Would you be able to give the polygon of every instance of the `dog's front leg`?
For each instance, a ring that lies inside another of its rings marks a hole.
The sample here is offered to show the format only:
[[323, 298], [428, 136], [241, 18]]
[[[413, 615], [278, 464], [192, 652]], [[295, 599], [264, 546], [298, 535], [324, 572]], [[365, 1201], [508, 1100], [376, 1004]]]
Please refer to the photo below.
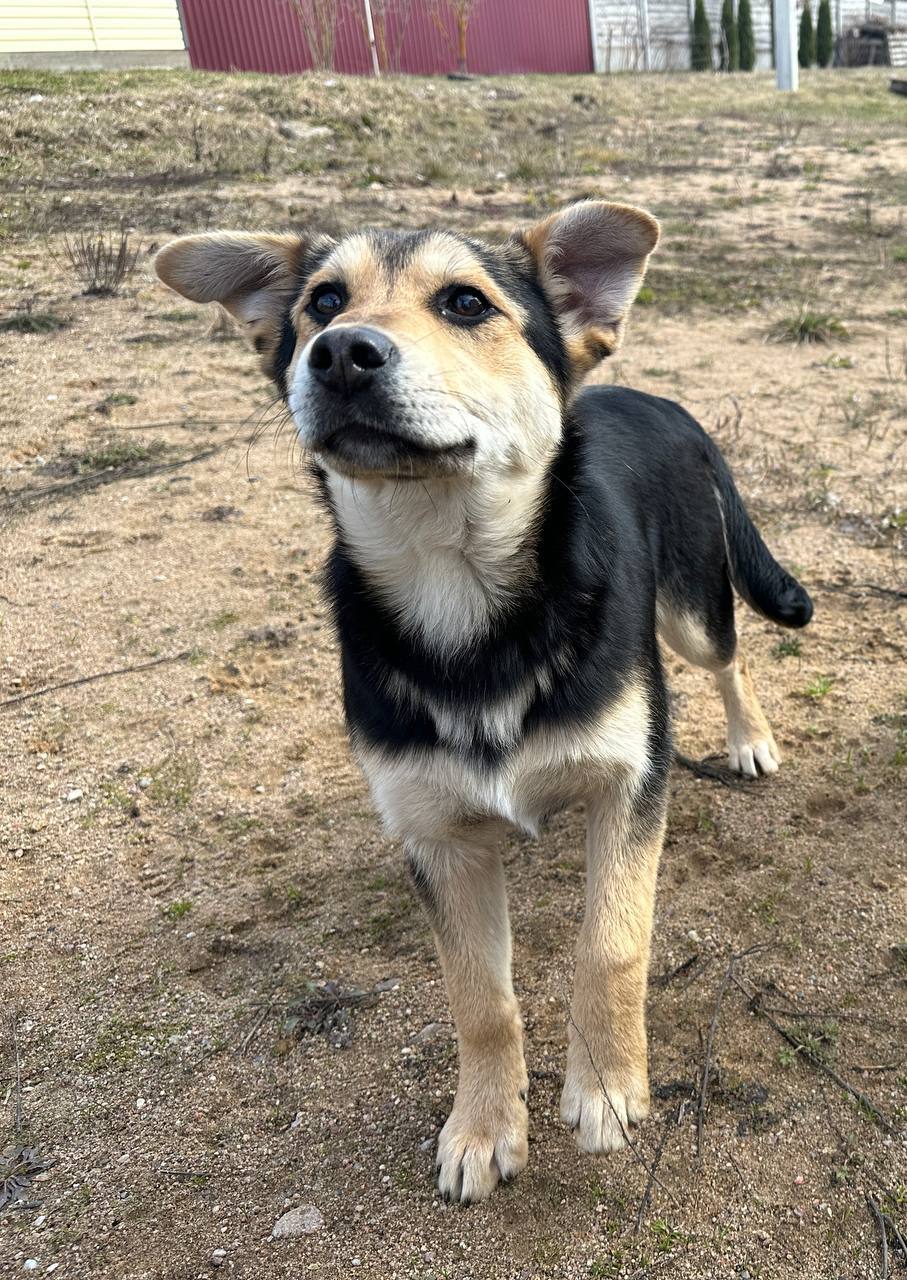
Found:
[[520, 1172], [527, 1162], [527, 1076], [523, 1054], [521, 1019], [511, 980], [511, 944], [503, 868], [499, 852], [489, 845], [466, 839], [447, 842], [423, 841], [407, 843], [407, 860], [434, 932], [457, 1033], [459, 1052], [459, 1079], [453, 1109], [439, 1137], [437, 1157], [439, 1187], [444, 1197], [465, 1203], [488, 1197], [501, 1177], [506, 1181]]
[[608, 1152], [625, 1144], [630, 1124], [639, 1122], [648, 1114], [649, 1104], [645, 1018], [645, 1002], [656, 877], [663, 836], [663, 819], [643, 819], [629, 795], [616, 786], [610, 794], [590, 804], [588, 813], [587, 892], [586, 912], [580, 935], [569, 1031], [567, 1068], [561, 1102], [561, 1118], [575, 1130], [579, 1149], [590, 1152]]

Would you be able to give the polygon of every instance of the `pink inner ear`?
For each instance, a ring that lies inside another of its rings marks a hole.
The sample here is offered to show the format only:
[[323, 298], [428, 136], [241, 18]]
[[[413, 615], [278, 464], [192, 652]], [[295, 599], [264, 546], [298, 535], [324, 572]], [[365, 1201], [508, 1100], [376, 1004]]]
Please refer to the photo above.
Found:
[[607, 323], [616, 321], [620, 313], [608, 304], [606, 283], [612, 271], [604, 268], [602, 262], [595, 266], [579, 263], [572, 267], [568, 263], [564, 263], [559, 270], [571, 283], [569, 308], [585, 323]]
[[601, 218], [584, 210], [569, 220], [566, 226], [556, 232], [549, 249], [549, 267], [558, 282], [559, 305], [581, 324], [607, 327], [618, 324], [630, 305], [648, 253], [634, 244], [630, 229], [613, 219], [603, 225]]

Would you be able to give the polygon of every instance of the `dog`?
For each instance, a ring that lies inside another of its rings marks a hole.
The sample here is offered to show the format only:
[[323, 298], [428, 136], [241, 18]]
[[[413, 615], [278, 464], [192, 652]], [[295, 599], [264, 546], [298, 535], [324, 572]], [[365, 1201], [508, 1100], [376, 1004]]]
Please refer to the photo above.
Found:
[[214, 233], [178, 238], [156, 256], [159, 278], [189, 300], [221, 303], [249, 334], [290, 413], [334, 526], [326, 583], [340, 644], [345, 708], [351, 741], [387, 829], [402, 840], [409, 869], [435, 935], [458, 1039], [460, 1081], [437, 1147], [438, 1188], [452, 1202], [480, 1201], [527, 1164], [527, 1083], [521, 1019], [511, 980], [511, 941], [499, 838], [507, 828], [537, 834], [546, 816], [569, 805], [585, 805], [588, 831], [586, 907], [578, 947], [560, 1114], [586, 1153], [622, 1147], [649, 1107], [644, 1009], [654, 901], [672, 752], [667, 693], [657, 639], [714, 675], [726, 709], [730, 766], [748, 778], [776, 772], [781, 758], [734, 633], [734, 589], [755, 611], [784, 626], [803, 627], [813, 613], [809, 594], [773, 559], [748, 515], [719, 450], [686, 410], [667, 400], [616, 386], [580, 386], [593, 367], [616, 350], [660, 230], [654, 217], [633, 207], [593, 200], [573, 204], [495, 245], [443, 230], [404, 232], [365, 230], [344, 236]]

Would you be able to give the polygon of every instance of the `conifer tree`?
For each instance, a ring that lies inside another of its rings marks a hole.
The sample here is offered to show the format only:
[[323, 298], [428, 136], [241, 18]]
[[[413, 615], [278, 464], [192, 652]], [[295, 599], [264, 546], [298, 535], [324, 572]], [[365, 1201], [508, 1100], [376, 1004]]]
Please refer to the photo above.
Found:
[[815, 64], [816, 56], [816, 41], [809, 0], [805, 0], [799, 28], [798, 59], [799, 65], [803, 68], [808, 68]]
[[695, 71], [712, 70], [712, 38], [710, 25], [703, 0], [696, 0], [692, 27], [691, 44], [691, 68]]
[[751, 71], [755, 68], [756, 56], [751, 4], [750, 0], [739, 0], [738, 11], [738, 30], [739, 68], [743, 71]]
[[832, 60], [834, 44], [830, 0], [820, 0], [818, 11], [816, 33], [816, 56], [819, 67], [828, 67]]
[[735, 71], [739, 69], [739, 50], [737, 25], [733, 9], [733, 0], [723, 0], [723, 4], [720, 18], [721, 38], [719, 49], [719, 66], [722, 71]]

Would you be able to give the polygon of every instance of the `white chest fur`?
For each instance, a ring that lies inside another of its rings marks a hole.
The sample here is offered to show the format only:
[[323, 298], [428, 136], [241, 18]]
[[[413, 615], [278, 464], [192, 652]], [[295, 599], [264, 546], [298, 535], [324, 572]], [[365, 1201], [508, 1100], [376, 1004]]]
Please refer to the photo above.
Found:
[[404, 630], [438, 652], [469, 643], [486, 631], [491, 617], [519, 580], [524, 560], [526, 534], [539, 500], [541, 481], [537, 475], [512, 475], [505, 486], [474, 477], [426, 486], [410, 480], [360, 482], [329, 472], [328, 483], [333, 508], [351, 556], [394, 614]]
[[391, 834], [409, 839], [445, 839], [465, 822], [496, 819], [535, 835], [545, 814], [590, 796], [620, 777], [636, 786], [645, 775], [648, 759], [649, 712], [644, 692], [636, 682], [602, 714], [589, 723], [545, 727], [525, 737], [496, 764], [485, 764], [447, 746], [391, 753], [380, 747], [357, 745], [357, 753], [383, 821]]

